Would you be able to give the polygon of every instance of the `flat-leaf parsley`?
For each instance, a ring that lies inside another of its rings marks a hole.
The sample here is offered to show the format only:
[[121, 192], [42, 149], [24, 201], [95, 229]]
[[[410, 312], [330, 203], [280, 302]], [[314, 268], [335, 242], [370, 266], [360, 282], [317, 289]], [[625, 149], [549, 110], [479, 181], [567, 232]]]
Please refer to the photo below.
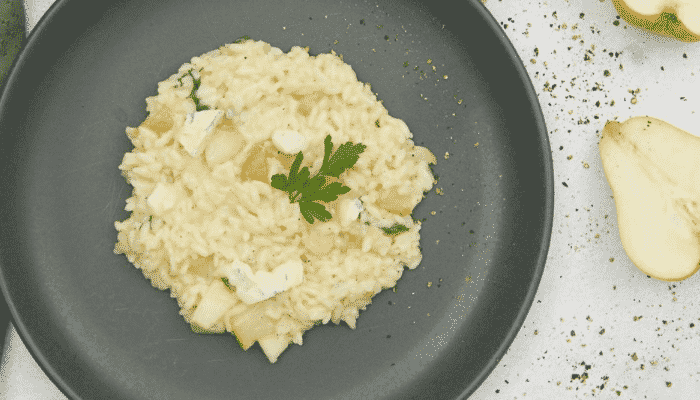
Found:
[[323, 222], [330, 220], [333, 216], [319, 201], [328, 203], [336, 200], [338, 196], [350, 192], [350, 188], [337, 181], [328, 183], [328, 177], [338, 178], [346, 170], [354, 166], [362, 152], [367, 148], [364, 144], [347, 142], [339, 146], [336, 151], [332, 153], [333, 145], [329, 134], [324, 141], [324, 157], [322, 166], [312, 178], [308, 167], [300, 168], [304, 157], [300, 150], [290, 168], [289, 177], [282, 174], [277, 174], [271, 177], [271, 187], [287, 192], [291, 203], [299, 203], [301, 213], [308, 223], [312, 224], [315, 218]]

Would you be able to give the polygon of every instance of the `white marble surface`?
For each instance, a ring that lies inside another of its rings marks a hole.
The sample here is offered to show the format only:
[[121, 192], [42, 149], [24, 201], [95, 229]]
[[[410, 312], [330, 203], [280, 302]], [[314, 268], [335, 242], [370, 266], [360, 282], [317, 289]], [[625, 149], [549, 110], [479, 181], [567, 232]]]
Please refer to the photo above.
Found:
[[[545, 273], [530, 313], [507, 354], [470, 400], [503, 399], [700, 399], [700, 309], [700, 274], [673, 285], [649, 278], [637, 270], [625, 254], [618, 235], [615, 206], [603, 173], [597, 146], [599, 134], [607, 120], [648, 114], [700, 135], [700, 44], [687, 44], [662, 38], [631, 27], [619, 19], [611, 1], [574, 0], [486, 0], [485, 5], [504, 29], [523, 60], [539, 96], [549, 132], [553, 154], [556, 191], [553, 235]], [[15, 331], [11, 328], [0, 371], [0, 399], [65, 399], [36, 366]], [[28, 27], [32, 28], [53, 0], [26, 0]]]

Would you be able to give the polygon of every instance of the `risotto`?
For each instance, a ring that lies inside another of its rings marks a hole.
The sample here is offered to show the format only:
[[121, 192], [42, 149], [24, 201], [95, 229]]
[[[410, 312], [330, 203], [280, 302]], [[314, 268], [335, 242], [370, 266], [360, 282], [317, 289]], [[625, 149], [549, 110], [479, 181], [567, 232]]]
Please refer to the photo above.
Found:
[[[130, 218], [115, 223], [118, 235], [115, 253], [124, 254], [158, 289], [168, 289], [180, 306], [180, 313], [196, 332], [232, 332], [245, 351], [257, 341], [272, 364], [291, 343], [302, 344], [302, 334], [316, 324], [345, 321], [354, 330], [359, 314], [382, 289], [394, 287], [405, 268], [415, 269], [422, 259], [419, 247], [420, 222], [411, 217], [414, 208], [435, 183], [429, 165], [437, 161], [427, 148], [414, 145], [411, 133], [404, 121], [391, 117], [367, 85], [358, 81], [352, 68], [333, 53], [310, 56], [307, 48], [293, 47], [287, 54], [263, 41], [244, 40], [191, 59], [169, 78], [158, 84], [158, 95], [146, 99], [148, 116], [139, 127], [125, 129], [134, 149], [125, 154], [119, 168], [134, 191], [125, 204]], [[304, 209], [311, 206], [306, 194], [297, 196], [272, 184], [278, 176], [293, 176], [301, 166], [310, 182], [317, 182], [317, 192], [337, 190], [313, 203], [314, 213]], [[335, 161], [341, 168], [334, 177], [324, 171]], [[357, 151], [348, 160], [348, 149]]]

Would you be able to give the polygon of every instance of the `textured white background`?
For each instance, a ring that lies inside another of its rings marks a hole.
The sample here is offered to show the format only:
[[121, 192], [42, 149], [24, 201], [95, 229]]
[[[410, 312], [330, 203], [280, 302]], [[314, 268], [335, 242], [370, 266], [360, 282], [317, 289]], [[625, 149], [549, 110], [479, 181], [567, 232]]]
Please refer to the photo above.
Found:
[[[687, 44], [659, 37], [627, 25], [618, 16], [610, 1], [590, 0], [487, 0], [485, 5], [501, 25], [522, 59], [539, 96], [551, 140], [556, 190], [553, 234], [545, 273], [529, 315], [507, 354], [470, 400], [505, 399], [700, 399], [700, 273], [682, 282], [670, 284], [648, 278], [631, 264], [620, 244], [614, 203], [603, 173], [597, 146], [600, 132], [608, 119], [624, 120], [637, 115], [653, 115], [700, 136], [700, 44]], [[16, 333], [11, 328], [0, 371], [0, 399], [65, 399], [37, 367]], [[25, 0], [29, 29], [33, 28], [53, 0]]]

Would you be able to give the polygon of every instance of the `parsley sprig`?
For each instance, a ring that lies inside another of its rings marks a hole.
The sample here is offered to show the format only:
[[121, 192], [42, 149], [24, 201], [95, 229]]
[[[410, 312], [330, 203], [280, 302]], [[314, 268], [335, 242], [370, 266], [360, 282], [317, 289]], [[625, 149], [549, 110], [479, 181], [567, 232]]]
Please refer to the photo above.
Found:
[[324, 222], [329, 220], [333, 217], [319, 201], [328, 203], [336, 200], [338, 196], [350, 192], [350, 188], [337, 181], [328, 183], [328, 177], [339, 178], [344, 171], [354, 166], [362, 152], [367, 148], [364, 144], [348, 142], [340, 145], [336, 151], [332, 153], [333, 146], [331, 137], [329, 134], [324, 141], [324, 157], [322, 165], [318, 172], [312, 178], [308, 166], [300, 169], [304, 156], [300, 150], [290, 168], [289, 177], [282, 174], [277, 174], [271, 177], [271, 187], [287, 192], [291, 203], [299, 203], [301, 213], [308, 223], [312, 224], [315, 219]]

